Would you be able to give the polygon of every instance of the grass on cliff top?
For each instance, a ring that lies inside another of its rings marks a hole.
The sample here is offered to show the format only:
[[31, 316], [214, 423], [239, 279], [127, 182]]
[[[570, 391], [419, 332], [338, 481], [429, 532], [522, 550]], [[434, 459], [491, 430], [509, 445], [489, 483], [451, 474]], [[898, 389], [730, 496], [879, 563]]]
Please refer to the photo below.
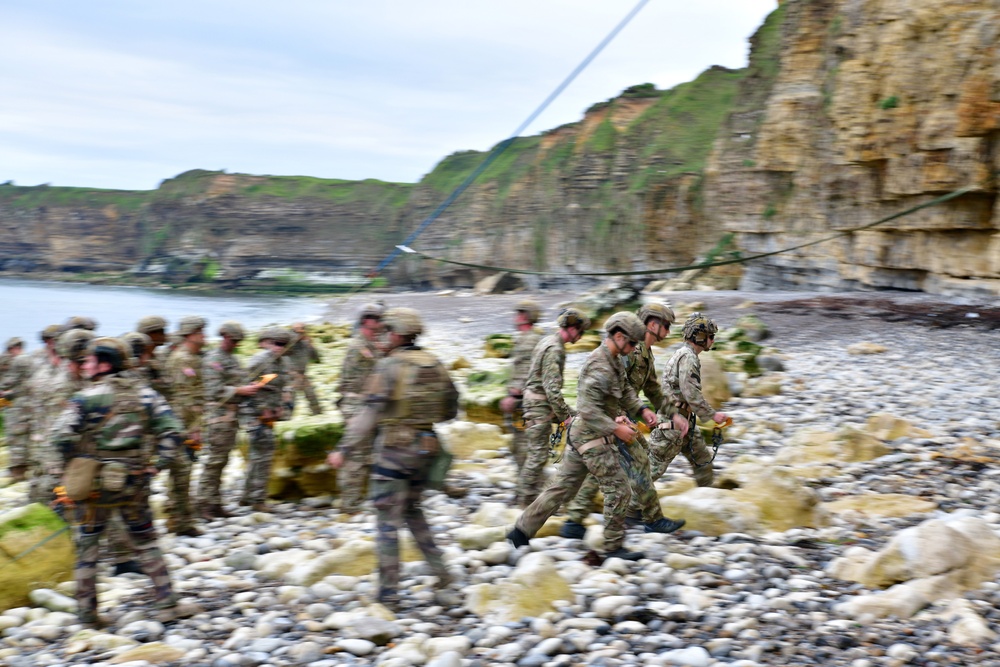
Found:
[[109, 206], [115, 207], [119, 213], [129, 213], [137, 211], [149, 200], [150, 191], [131, 191], [42, 185], [34, 186], [19, 186], [9, 183], [0, 184], [0, 203], [15, 208], [25, 209], [54, 208], [91, 208], [102, 209]]
[[[541, 136], [517, 137], [486, 169], [476, 180], [475, 185], [495, 181], [501, 190], [506, 190], [509, 186], [530, 169], [536, 156], [541, 140]], [[463, 182], [487, 157], [491, 153], [476, 151], [461, 151], [449, 155], [436, 165], [434, 169], [421, 180], [420, 185], [430, 187], [442, 194], [449, 194]]]

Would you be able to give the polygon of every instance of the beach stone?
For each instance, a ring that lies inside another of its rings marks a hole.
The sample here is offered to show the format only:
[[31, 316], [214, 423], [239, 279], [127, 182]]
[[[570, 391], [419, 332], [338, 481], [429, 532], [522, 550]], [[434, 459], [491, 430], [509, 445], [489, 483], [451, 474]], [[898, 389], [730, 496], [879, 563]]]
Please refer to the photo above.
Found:
[[429, 658], [435, 657], [450, 652], [455, 652], [464, 655], [471, 647], [471, 643], [467, 637], [463, 636], [455, 636], [451, 637], [435, 637], [427, 640], [424, 646], [424, 651]]
[[879, 439], [860, 430], [850, 427], [844, 427], [833, 433], [813, 428], [801, 429], [792, 438], [786, 446], [779, 449], [774, 458], [774, 462], [779, 465], [796, 465], [832, 462], [860, 462], [869, 461], [888, 454], [892, 451]]
[[519, 509], [509, 507], [507, 504], [487, 502], [482, 504], [473, 515], [469, 518], [469, 522], [474, 525], [489, 527], [502, 527], [512, 525], [517, 519], [520, 513]]
[[77, 609], [77, 604], [75, 599], [62, 594], [50, 589], [44, 588], [40, 588], [32, 591], [28, 594], [29, 600], [35, 605], [53, 611], [58, 611], [72, 613], [76, 613]]
[[847, 346], [847, 353], [853, 355], [868, 355], [881, 354], [887, 352], [888, 348], [880, 344], [868, 342], [859, 342]]
[[394, 639], [402, 635], [402, 627], [396, 623], [371, 617], [365, 616], [355, 619], [345, 628], [353, 637], [370, 641], [379, 646], [384, 646]]
[[600, 597], [594, 601], [591, 609], [596, 616], [600, 618], [611, 618], [616, 615], [620, 609], [634, 605], [637, 601], [637, 597], [631, 596], [610, 595]]
[[497, 584], [479, 584], [467, 587], [465, 607], [480, 617], [488, 618], [490, 622], [501, 623], [517, 621], [526, 617], [536, 617], [546, 612], [554, 610], [553, 602], [559, 600], [571, 600], [575, 598], [568, 584], [559, 574], [554, 560], [544, 553], [536, 552], [523, 556], [509, 577]]
[[370, 654], [378, 646], [374, 642], [363, 639], [341, 639], [335, 645], [356, 656], [364, 656]]
[[158, 642], [153, 642], [124, 651], [110, 660], [110, 664], [118, 664], [141, 661], [156, 665], [174, 662], [184, 657], [186, 653], [184, 650]]
[[[71, 580], [75, 558], [71, 530], [66, 530], [52, 539], [48, 539], [55, 533], [66, 528], [66, 523], [54, 512], [44, 505], [35, 503], [0, 513], [0, 611], [29, 603], [29, 594], [33, 589], [53, 587], [60, 582]], [[14, 560], [19, 555], [33, 547], [29, 557]]]
[[699, 646], [671, 650], [664, 653], [662, 658], [670, 665], [676, 665], [688, 667], [707, 667], [713, 660], [708, 651]]
[[427, 663], [427, 667], [461, 667], [462, 663], [462, 657], [459, 653], [452, 651], [446, 652], [436, 657]]
[[732, 488], [732, 493], [738, 501], [750, 503], [757, 507], [760, 525], [756, 528], [783, 531], [797, 527], [820, 527], [828, 524], [828, 517], [815, 490], [804, 485], [800, 479], [786, 468], [754, 462], [731, 465], [719, 478], [716, 485], [722, 488]]
[[507, 533], [509, 529], [503, 526], [486, 526], [464, 525], [450, 531], [453, 538], [463, 549], [472, 550], [483, 550], [495, 543], [505, 541]]
[[303, 642], [296, 642], [289, 648], [288, 655], [292, 660], [299, 664], [311, 663], [321, 659], [324, 654], [322, 648], [318, 643], [309, 641]]
[[872, 436], [884, 441], [891, 441], [903, 438], [932, 437], [931, 433], [927, 430], [915, 427], [910, 421], [893, 415], [882, 413], [876, 413], [868, 418], [865, 429]]
[[497, 450], [508, 447], [510, 438], [497, 424], [464, 421], [454, 421], [437, 426], [436, 431], [449, 452], [459, 459], [470, 459], [476, 450]]
[[697, 531], [710, 535], [716, 536], [732, 532], [753, 532], [762, 529], [760, 513], [756, 505], [739, 499], [727, 490], [709, 487], [698, 487], [679, 495], [667, 496], [660, 499], [661, 508], [664, 515], [676, 519], [682, 519], [686, 521], [685, 529]]
[[937, 504], [931, 501], [904, 494], [883, 494], [873, 493], [846, 497], [822, 504], [824, 509], [829, 512], [835, 514], [854, 511], [870, 516], [899, 517], [931, 512], [937, 509]]
[[374, 543], [369, 540], [350, 540], [339, 548], [301, 561], [284, 576], [285, 581], [294, 585], [308, 586], [318, 582], [331, 575], [358, 576], [371, 573], [375, 568], [376, 560]]

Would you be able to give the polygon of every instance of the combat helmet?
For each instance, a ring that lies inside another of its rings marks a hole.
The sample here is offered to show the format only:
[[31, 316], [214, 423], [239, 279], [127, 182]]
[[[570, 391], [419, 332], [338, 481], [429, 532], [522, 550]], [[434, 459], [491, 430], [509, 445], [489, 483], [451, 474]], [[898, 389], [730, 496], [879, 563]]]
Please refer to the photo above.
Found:
[[395, 307], [386, 311], [383, 316], [383, 320], [387, 329], [392, 332], [402, 336], [415, 336], [420, 335], [423, 331], [423, 326], [421, 316], [415, 309], [404, 307]]
[[86, 349], [86, 355], [95, 355], [101, 361], [110, 363], [112, 367], [112, 372], [117, 373], [130, 367], [130, 360], [131, 356], [129, 348], [119, 339], [111, 337], [101, 337], [92, 339]]
[[62, 325], [53, 324], [45, 327], [40, 333], [40, 337], [43, 342], [56, 339], [64, 330]]
[[657, 318], [667, 326], [675, 322], [676, 316], [673, 310], [667, 305], [660, 303], [651, 303], [641, 306], [635, 315], [645, 324], [648, 324], [649, 319], [653, 318]]
[[81, 329], [90, 331], [94, 331], [98, 326], [97, 321], [92, 318], [84, 316], [74, 316], [69, 318], [64, 326], [64, 330]]
[[358, 316], [358, 322], [359, 324], [368, 318], [373, 318], [379, 320], [381, 320], [385, 314], [385, 307], [379, 303], [372, 302], [364, 304], [361, 309]]
[[239, 322], [230, 320], [222, 323], [219, 327], [218, 334], [221, 336], [225, 335], [235, 341], [242, 341], [246, 336], [244, 328]]
[[563, 310], [557, 318], [557, 325], [562, 328], [576, 327], [580, 332], [584, 331], [590, 327], [591, 323], [590, 319], [579, 310], [571, 307]]
[[203, 330], [207, 325], [205, 318], [198, 316], [185, 316], [179, 321], [177, 333], [182, 336], [185, 336], [193, 334]]
[[292, 340], [292, 334], [288, 329], [278, 326], [274, 326], [262, 330], [258, 336], [258, 341], [270, 340], [274, 342], [286, 345]]
[[604, 330], [609, 335], [618, 330], [624, 333], [626, 337], [633, 341], [639, 341], [643, 340], [646, 331], [645, 326], [638, 316], [628, 311], [621, 311], [615, 313], [608, 317], [604, 324]]
[[707, 349], [710, 349], [709, 338], [714, 336], [718, 330], [717, 325], [709, 318], [698, 312], [694, 312], [689, 316], [685, 322], [683, 330], [683, 336], [685, 340], [694, 342], [696, 344]]
[[153, 341], [147, 334], [139, 332], [130, 332], [121, 336], [120, 339], [128, 348], [131, 356], [133, 360], [138, 361], [147, 350], [151, 349], [153, 345]]
[[139, 320], [136, 327], [136, 331], [140, 333], [148, 334], [160, 331], [165, 331], [167, 327], [167, 321], [162, 317], [154, 315], [143, 317]]
[[78, 362], [82, 362], [87, 353], [88, 345], [96, 336], [92, 331], [85, 329], [79, 328], [67, 331], [59, 336], [56, 343], [56, 351], [59, 356], [70, 361]]
[[19, 337], [13, 337], [8, 339], [4, 348], [8, 351], [15, 347], [19, 346], [24, 347], [24, 341]]
[[515, 308], [515, 312], [523, 312], [527, 317], [528, 322], [531, 324], [537, 323], [540, 318], [541, 309], [538, 303], [530, 299], [523, 299], [516, 304]]

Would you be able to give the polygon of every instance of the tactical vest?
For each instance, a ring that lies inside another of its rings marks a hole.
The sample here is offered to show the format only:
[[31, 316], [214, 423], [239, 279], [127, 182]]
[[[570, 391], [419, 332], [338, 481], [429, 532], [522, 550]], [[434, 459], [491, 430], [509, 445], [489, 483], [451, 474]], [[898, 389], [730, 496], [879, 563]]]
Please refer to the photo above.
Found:
[[98, 422], [90, 421], [85, 436], [85, 441], [95, 449], [98, 458], [115, 458], [140, 456], [148, 420], [148, 414], [141, 395], [141, 386], [138, 381], [124, 377], [112, 377], [107, 381], [113, 391], [111, 403], [108, 412], [104, 412]]
[[399, 367], [391, 397], [389, 416], [385, 419], [383, 423], [404, 425], [419, 429], [429, 430], [434, 423], [444, 421], [450, 417], [445, 414], [444, 397], [450, 381], [445, 370], [435, 356], [424, 350], [417, 349], [399, 351], [392, 354], [391, 358]]

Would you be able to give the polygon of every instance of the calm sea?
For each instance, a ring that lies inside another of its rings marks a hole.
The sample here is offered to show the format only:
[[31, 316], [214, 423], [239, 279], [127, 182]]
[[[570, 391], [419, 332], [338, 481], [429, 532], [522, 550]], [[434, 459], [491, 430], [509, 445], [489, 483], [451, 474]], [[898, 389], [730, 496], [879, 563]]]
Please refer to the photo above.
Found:
[[155, 314], [167, 318], [171, 332], [180, 318], [186, 315], [199, 315], [208, 319], [211, 332], [222, 322], [230, 319], [239, 321], [252, 330], [268, 324], [288, 324], [295, 321], [316, 321], [326, 309], [324, 299], [311, 297], [276, 297], [248, 295], [203, 294], [177, 290], [118, 287], [39, 281], [0, 279], [0, 303], [4, 309], [0, 320], [0, 345], [14, 335], [25, 339], [28, 350], [40, 347], [39, 332], [48, 324], [61, 324], [74, 315], [94, 317], [99, 323], [98, 334], [116, 336], [132, 330], [140, 317]]

